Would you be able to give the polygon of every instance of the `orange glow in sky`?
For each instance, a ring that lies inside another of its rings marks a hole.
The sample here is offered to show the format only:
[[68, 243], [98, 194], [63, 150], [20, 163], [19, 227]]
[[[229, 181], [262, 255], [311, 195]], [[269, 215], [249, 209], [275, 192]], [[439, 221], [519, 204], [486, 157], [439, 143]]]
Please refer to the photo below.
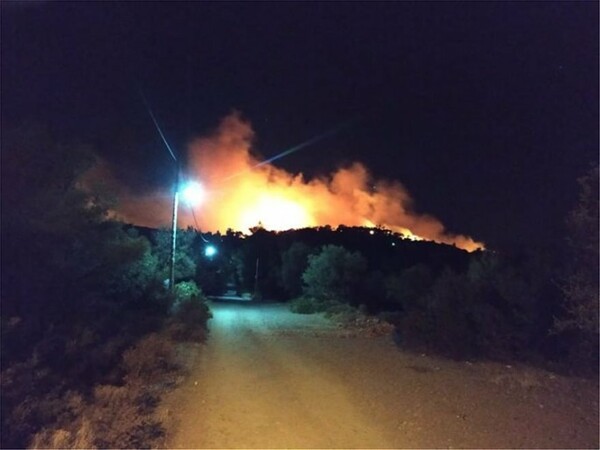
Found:
[[[413, 213], [411, 196], [400, 183], [373, 180], [365, 167], [359, 163], [340, 168], [327, 177], [305, 180], [302, 174], [292, 174], [270, 164], [253, 167], [260, 161], [251, 154], [251, 146], [254, 134], [250, 124], [235, 113], [224, 118], [217, 130], [211, 136], [195, 139], [188, 148], [188, 164], [185, 176], [190, 180], [200, 180], [207, 194], [203, 203], [194, 209], [197, 223], [186, 205], [181, 205], [179, 227], [198, 226], [204, 231], [225, 231], [229, 228], [244, 232], [260, 223], [265, 229], [278, 231], [296, 228], [330, 225], [381, 227], [400, 233], [411, 240], [426, 240], [453, 245], [468, 251], [483, 248], [483, 244], [467, 236], [446, 233], [442, 223], [432, 216]], [[133, 223], [149, 226], [168, 226], [170, 217], [170, 195], [161, 192], [143, 197], [123, 194], [117, 215]]]

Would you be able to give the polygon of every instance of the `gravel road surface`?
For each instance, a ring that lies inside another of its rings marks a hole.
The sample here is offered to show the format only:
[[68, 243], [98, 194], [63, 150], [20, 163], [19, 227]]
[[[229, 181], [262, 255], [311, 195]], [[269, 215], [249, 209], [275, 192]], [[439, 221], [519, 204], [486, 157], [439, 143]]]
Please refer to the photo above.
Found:
[[284, 305], [261, 305], [250, 302], [212, 303], [214, 317], [211, 321], [209, 342], [197, 352], [188, 379], [166, 398], [161, 408], [168, 431], [166, 446], [172, 448], [551, 448], [598, 448], [598, 384], [588, 380], [568, 378], [536, 369], [491, 363], [460, 362], [407, 352], [397, 348], [389, 336], [372, 338], [359, 336], [347, 337], [332, 323], [320, 315], [307, 316], [290, 313]]

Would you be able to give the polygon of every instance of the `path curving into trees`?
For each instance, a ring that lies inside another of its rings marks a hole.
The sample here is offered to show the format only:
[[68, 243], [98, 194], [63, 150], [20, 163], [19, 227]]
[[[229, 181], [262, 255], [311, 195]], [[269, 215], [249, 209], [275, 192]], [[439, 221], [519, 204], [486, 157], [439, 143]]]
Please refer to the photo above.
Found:
[[568, 378], [531, 368], [506, 366], [496, 363], [471, 363], [446, 360], [398, 350], [390, 337], [345, 337], [335, 325], [319, 315], [307, 316], [290, 313], [284, 305], [261, 305], [248, 302], [212, 303], [213, 315], [209, 343], [202, 349], [188, 380], [165, 400], [161, 412], [169, 417], [167, 448], [336, 448], [528, 447], [581, 448], [598, 447], [598, 386], [590, 381]]

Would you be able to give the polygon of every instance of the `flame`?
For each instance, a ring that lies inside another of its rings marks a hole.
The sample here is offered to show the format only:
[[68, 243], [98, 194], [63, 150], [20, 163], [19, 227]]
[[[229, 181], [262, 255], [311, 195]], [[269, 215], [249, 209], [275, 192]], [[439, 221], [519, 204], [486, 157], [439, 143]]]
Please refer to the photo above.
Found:
[[[360, 162], [339, 169], [327, 177], [305, 180], [303, 174], [291, 174], [271, 164], [256, 166], [259, 162], [250, 152], [254, 134], [250, 125], [237, 112], [225, 117], [213, 135], [196, 139], [189, 145], [187, 178], [203, 183], [208, 200], [194, 210], [195, 214], [185, 208], [180, 211], [179, 226], [198, 226], [205, 231], [224, 231], [229, 228], [245, 232], [250, 228], [261, 224], [267, 230], [279, 230], [327, 225], [334, 227], [341, 225], [385, 228], [401, 234], [410, 240], [425, 240], [454, 245], [468, 251], [482, 249], [484, 245], [467, 236], [446, 233], [443, 224], [432, 216], [413, 213], [412, 198], [399, 182], [373, 181], [366, 168]], [[135, 196], [124, 192], [118, 212], [121, 217], [132, 222], [149, 226], [168, 226], [170, 214], [169, 197], [166, 193], [156, 193], [143, 197]]]
[[424, 238], [413, 233], [408, 229], [402, 227], [398, 227], [399, 231], [399, 233], [403, 235], [406, 238], [413, 241], [420, 241], [424, 240]]
[[285, 198], [283, 194], [261, 194], [257, 199], [255, 204], [250, 205], [244, 210], [240, 211], [239, 222], [239, 229], [246, 230], [260, 223], [265, 228], [271, 230], [280, 231], [317, 225], [309, 214], [306, 208], [299, 202]]

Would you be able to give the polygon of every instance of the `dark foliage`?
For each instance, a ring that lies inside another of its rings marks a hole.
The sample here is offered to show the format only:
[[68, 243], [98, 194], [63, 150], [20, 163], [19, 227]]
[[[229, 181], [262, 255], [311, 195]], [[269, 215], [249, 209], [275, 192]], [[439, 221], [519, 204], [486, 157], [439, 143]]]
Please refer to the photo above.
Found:
[[[264, 297], [278, 299], [298, 298], [290, 306], [299, 313], [325, 312], [333, 304], [363, 305], [363, 310], [387, 317], [398, 326], [397, 337], [406, 346], [421, 347], [454, 357], [481, 357], [505, 360], [519, 359], [544, 364], [548, 361], [561, 366], [580, 340], [583, 332], [570, 329], [555, 333], [555, 317], [574, 323], [559, 286], [568, 261], [559, 242], [554, 247], [521, 249], [512, 253], [481, 251], [470, 254], [450, 246], [405, 240], [389, 231], [343, 226], [335, 230], [329, 227], [273, 232], [258, 228], [249, 236], [230, 233], [224, 236], [214, 235], [208, 238], [220, 242], [221, 257], [229, 265], [227, 282], [246, 292], [258, 292]], [[360, 263], [352, 264], [353, 256], [358, 254]], [[586, 270], [598, 266], [588, 261]], [[297, 298], [302, 285], [304, 296]], [[587, 277], [590, 283], [598, 278]]]
[[302, 276], [308, 265], [308, 259], [311, 252], [311, 248], [302, 242], [294, 242], [289, 248], [282, 253], [281, 282], [288, 295], [292, 297], [299, 296], [302, 292]]
[[304, 291], [307, 296], [327, 301], [346, 302], [355, 304], [359, 299], [356, 294], [363, 278], [366, 274], [367, 266], [366, 261], [359, 252], [351, 252], [340, 246], [328, 245], [323, 247], [319, 253], [308, 257], [308, 265], [302, 276], [304, 284]]
[[[571, 293], [594, 292], [597, 264], [594, 254], [587, 256], [586, 249], [595, 249], [584, 236], [597, 237], [589, 223], [596, 218], [592, 197], [586, 195], [576, 215], [571, 215], [570, 223], [579, 224], [571, 239], [578, 237], [581, 246], [575, 263], [565, 252], [559, 240], [546, 248], [536, 247], [501, 253], [488, 250], [469, 254], [451, 246], [405, 240], [389, 231], [356, 227], [321, 227], [272, 233], [257, 227], [249, 237], [229, 232], [226, 236], [214, 235], [209, 238], [220, 242], [222, 259], [229, 261], [228, 284], [235, 284], [240, 291], [259, 293], [263, 298], [286, 299], [296, 298], [290, 306], [299, 313], [325, 312], [330, 304], [363, 305], [363, 310], [389, 318], [398, 328], [398, 340], [406, 346], [421, 347], [454, 357], [481, 357], [505, 360], [520, 359], [542, 364], [550, 363], [566, 366], [570, 354], [576, 350], [590, 361], [590, 343], [595, 342], [590, 332], [584, 337], [583, 329], [595, 330], [588, 319], [597, 315], [582, 315], [576, 320], [577, 302], [564, 299], [565, 279], [578, 281], [580, 289]], [[597, 306], [597, 297], [586, 296], [587, 311]], [[360, 254], [360, 263], [350, 264], [355, 254]], [[585, 271], [585, 281], [579, 283]], [[304, 296], [298, 298], [301, 288]]]
[[212, 316], [206, 303], [206, 299], [201, 291], [194, 282], [183, 282], [176, 285], [173, 302], [171, 307], [172, 315], [169, 326], [169, 330], [173, 338], [177, 341], [204, 341], [206, 337], [206, 331], [205, 324]]
[[561, 310], [555, 321], [554, 331], [569, 341], [568, 351], [571, 362], [579, 366], [590, 366], [597, 369], [599, 361], [599, 318], [600, 314], [599, 301], [599, 266], [600, 252], [599, 235], [600, 231], [599, 218], [599, 171], [597, 166], [578, 180], [580, 187], [580, 193], [578, 201], [567, 217], [568, 234], [567, 238], [568, 248], [567, 265], [560, 282], [564, 300]]
[[[164, 287], [165, 251], [160, 237], [153, 243], [139, 231], [109, 219], [110, 195], [100, 186], [91, 186], [82, 176], [94, 161], [93, 153], [81, 145], [67, 146], [56, 143], [51, 134], [42, 128], [29, 127], [5, 133], [2, 155], [2, 264], [1, 419], [1, 447], [26, 447], [33, 436], [60, 418], [67, 420], [71, 410], [64, 400], [75, 392], [83, 398], [89, 397], [97, 384], [121, 385], [128, 370], [121, 364], [123, 352], [149, 333], [159, 329], [168, 318], [172, 298]], [[188, 314], [197, 320], [196, 327], [203, 333], [209, 315], [203, 302], [197, 309], [203, 314]], [[181, 278], [194, 275], [193, 262], [179, 263]], [[182, 233], [182, 247], [190, 247], [193, 239]], [[142, 424], [137, 424], [142, 435], [148, 431]]]
[[[386, 290], [386, 279], [390, 276], [396, 276], [409, 267], [420, 264], [428, 268], [433, 274], [437, 274], [445, 267], [451, 267], [458, 271], [466, 270], [472, 255], [455, 247], [427, 242], [413, 242], [387, 230], [341, 226], [336, 229], [327, 226], [277, 232], [269, 232], [257, 226], [248, 237], [230, 230], [225, 234], [204, 234], [205, 238], [219, 248], [218, 254], [212, 260], [201, 256], [196, 257], [197, 269], [196, 281], [207, 295], [216, 295], [234, 287], [238, 293], [249, 292], [266, 299], [287, 300], [297, 297], [302, 291], [302, 276], [308, 264], [308, 255], [319, 252], [324, 245], [334, 245], [352, 252], [358, 252], [364, 257], [368, 270], [365, 281], [358, 288], [364, 303], [374, 312], [392, 308], [395, 301]], [[194, 254], [201, 255], [201, 243], [195, 241]]]

